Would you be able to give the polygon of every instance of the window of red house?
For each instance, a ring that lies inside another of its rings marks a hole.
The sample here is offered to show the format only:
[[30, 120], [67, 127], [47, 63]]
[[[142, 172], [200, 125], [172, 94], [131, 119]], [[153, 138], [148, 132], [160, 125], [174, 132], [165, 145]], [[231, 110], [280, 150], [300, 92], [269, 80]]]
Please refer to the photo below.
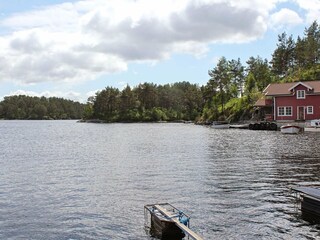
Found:
[[278, 116], [292, 116], [292, 107], [278, 107]]
[[305, 99], [305, 90], [297, 90], [297, 99]]
[[307, 106], [307, 114], [313, 114], [313, 106]]

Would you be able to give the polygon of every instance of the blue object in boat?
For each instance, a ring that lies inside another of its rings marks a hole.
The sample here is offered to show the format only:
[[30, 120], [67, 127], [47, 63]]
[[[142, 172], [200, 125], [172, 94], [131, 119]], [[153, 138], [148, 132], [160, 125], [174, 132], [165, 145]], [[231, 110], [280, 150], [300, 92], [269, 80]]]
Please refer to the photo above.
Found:
[[186, 226], [188, 226], [189, 221], [189, 217], [188, 219], [185, 215], [184, 217], [182, 212], [179, 212], [179, 222], [185, 225]]

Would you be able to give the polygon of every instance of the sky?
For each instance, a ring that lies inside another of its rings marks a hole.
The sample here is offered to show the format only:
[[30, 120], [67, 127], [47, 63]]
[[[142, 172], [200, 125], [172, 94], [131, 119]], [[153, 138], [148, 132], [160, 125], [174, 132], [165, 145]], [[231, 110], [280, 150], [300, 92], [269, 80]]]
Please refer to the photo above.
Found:
[[240, 58], [243, 66], [251, 56], [270, 60], [277, 43], [277, 36], [284, 32], [294, 37], [303, 36], [304, 29], [320, 19], [320, 0], [81, 0], [0, 0], [0, 101], [6, 96], [23, 94], [33, 96], [60, 97], [85, 103], [89, 97], [108, 86], [122, 89], [127, 85], [134, 87], [141, 83], [148, 82], [162, 85], [169, 83], [186, 81], [204, 86], [209, 79], [208, 71], [215, 67], [219, 59], [223, 56], [230, 60]]

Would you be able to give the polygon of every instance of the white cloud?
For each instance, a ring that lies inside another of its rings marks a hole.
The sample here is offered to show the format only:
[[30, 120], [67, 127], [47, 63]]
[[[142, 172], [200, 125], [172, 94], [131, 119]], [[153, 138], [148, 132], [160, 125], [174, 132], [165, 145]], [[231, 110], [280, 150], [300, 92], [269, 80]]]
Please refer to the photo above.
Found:
[[279, 29], [287, 27], [292, 27], [300, 24], [303, 23], [303, 19], [294, 11], [286, 8], [284, 8], [279, 11], [271, 15], [270, 20], [270, 24], [273, 28], [278, 29]]
[[318, 0], [295, 0], [299, 6], [301, 8], [305, 10], [306, 12], [306, 22], [310, 24], [316, 20], [320, 21], [319, 20], [320, 12], [320, 1]]
[[274, 9], [278, 0], [263, 1], [259, 0], [165, 0], [158, 1], [142, 0], [84, 0], [79, 2], [55, 5], [32, 11], [13, 15], [3, 20], [0, 25], [12, 33], [0, 36], [0, 81], [11, 81], [22, 84], [28, 84], [42, 82], [64, 82], [76, 83], [96, 78], [100, 75], [117, 72], [126, 71], [130, 62], [155, 62], [168, 58], [175, 53], [184, 53], [191, 54], [197, 57], [203, 56], [208, 50], [208, 45], [214, 43], [239, 43], [251, 41], [261, 37], [267, 29], [267, 21], [269, 12]]
[[90, 96], [91, 97], [95, 96], [97, 92], [101, 91], [101, 89], [96, 89], [98, 90], [93, 90], [86, 93], [86, 98], [87, 100]]
[[38, 28], [42, 28], [49, 29], [52, 31], [67, 31], [77, 31], [78, 26], [79, 28], [78, 22], [81, 16], [80, 14], [73, 4], [69, 3], [62, 3], [64, 4], [54, 5], [40, 9], [14, 15], [8, 18], [3, 20], [2, 24], [5, 26], [10, 27], [16, 30], [23, 29]]

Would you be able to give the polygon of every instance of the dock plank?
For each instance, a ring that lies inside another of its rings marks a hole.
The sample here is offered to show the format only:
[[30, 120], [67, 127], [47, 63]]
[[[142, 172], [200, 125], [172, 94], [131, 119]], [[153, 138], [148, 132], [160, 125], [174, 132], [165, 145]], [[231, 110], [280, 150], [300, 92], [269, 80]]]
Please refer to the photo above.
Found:
[[320, 200], [320, 189], [308, 187], [292, 187], [292, 190], [297, 192], [305, 194], [318, 199]]
[[[194, 232], [189, 228], [183, 224], [179, 222], [179, 219], [177, 218], [172, 218], [171, 220], [183, 231], [191, 237], [192, 239], [197, 240], [204, 240], [199, 235]], [[165, 215], [168, 216], [169, 216], [172, 214], [166, 210], [166, 209], [159, 205], [155, 205], [155, 209], [156, 208]]]

